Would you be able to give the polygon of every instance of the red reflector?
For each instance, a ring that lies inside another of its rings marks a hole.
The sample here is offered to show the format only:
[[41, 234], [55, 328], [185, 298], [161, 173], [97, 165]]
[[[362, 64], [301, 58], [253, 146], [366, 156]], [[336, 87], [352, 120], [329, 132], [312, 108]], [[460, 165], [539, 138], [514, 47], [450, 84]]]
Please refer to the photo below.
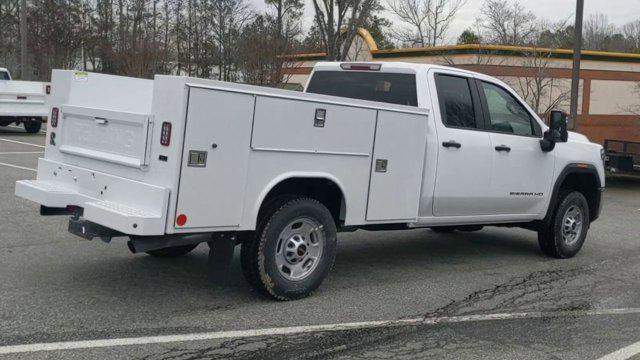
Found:
[[381, 68], [381, 64], [368, 64], [348, 63], [344, 63], [339, 66], [344, 70], [351, 70], [372, 71], [379, 71]]
[[161, 133], [160, 144], [164, 146], [168, 146], [170, 145], [171, 137], [171, 132], [172, 126], [170, 122], [163, 122], [162, 124]]
[[59, 110], [57, 107], [53, 107], [52, 110], [50, 122], [52, 127], [57, 127], [58, 123]]
[[179, 226], [184, 226], [186, 224], [187, 220], [187, 216], [183, 214], [180, 214], [176, 219], [176, 224]]

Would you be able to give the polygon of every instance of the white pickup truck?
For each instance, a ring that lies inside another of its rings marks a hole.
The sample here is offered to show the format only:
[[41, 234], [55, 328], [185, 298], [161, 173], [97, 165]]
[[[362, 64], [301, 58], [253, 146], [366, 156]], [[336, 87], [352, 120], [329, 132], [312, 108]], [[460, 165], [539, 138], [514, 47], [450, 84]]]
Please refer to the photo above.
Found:
[[72, 214], [68, 230], [87, 239], [129, 236], [129, 249], [157, 256], [185, 255], [201, 242], [210, 244], [210, 258], [227, 263], [234, 246], [241, 243], [241, 264], [247, 280], [257, 289], [279, 300], [303, 298], [317, 288], [330, 270], [336, 255], [337, 231], [409, 229], [427, 227], [439, 232], [480, 230], [483, 226], [520, 227], [537, 231], [542, 252], [559, 259], [575, 256], [583, 245], [589, 226], [599, 216], [604, 177], [601, 146], [566, 130], [566, 116], [555, 111], [550, 128], [503, 82], [481, 74], [434, 65], [397, 63], [324, 63], [316, 65], [304, 93], [176, 76], [160, 76], [147, 80], [90, 73], [79, 76], [72, 71], [53, 71], [52, 106], [44, 158], [39, 159], [37, 180], [17, 181], [16, 195], [40, 203], [42, 215]]
[[18, 81], [12, 80], [10, 73], [6, 68], [0, 68], [0, 126], [6, 126], [14, 123], [17, 125], [23, 124], [27, 133], [36, 133], [40, 131], [44, 119], [48, 115], [49, 109], [46, 99], [52, 90], [50, 84], [40, 82], [26, 81]]

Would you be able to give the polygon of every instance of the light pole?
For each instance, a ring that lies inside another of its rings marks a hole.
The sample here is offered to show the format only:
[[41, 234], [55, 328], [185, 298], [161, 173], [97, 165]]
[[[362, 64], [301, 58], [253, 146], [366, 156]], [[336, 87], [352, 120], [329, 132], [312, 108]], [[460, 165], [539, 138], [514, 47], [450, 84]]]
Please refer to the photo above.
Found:
[[580, 67], [581, 59], [582, 35], [583, 11], [584, 5], [584, 0], [577, 0], [575, 24], [573, 59], [571, 93], [570, 112], [569, 129], [575, 129], [577, 119], [578, 101]]

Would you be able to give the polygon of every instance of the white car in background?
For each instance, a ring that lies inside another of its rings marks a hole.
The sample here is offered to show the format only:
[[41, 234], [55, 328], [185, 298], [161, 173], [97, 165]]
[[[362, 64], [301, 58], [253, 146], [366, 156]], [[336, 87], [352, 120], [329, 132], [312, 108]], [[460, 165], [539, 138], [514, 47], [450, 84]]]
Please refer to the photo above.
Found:
[[51, 92], [51, 85], [47, 83], [27, 81], [18, 81], [12, 80], [10, 72], [5, 68], [0, 68], [0, 126], [7, 126], [14, 123], [17, 125], [23, 124], [27, 133], [36, 133], [40, 131], [43, 122], [48, 114], [47, 98]]

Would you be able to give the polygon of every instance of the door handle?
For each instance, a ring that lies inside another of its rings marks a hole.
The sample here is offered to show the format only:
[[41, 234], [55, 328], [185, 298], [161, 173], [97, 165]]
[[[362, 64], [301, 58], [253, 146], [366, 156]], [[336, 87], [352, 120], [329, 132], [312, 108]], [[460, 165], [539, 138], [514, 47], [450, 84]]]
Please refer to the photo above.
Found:
[[442, 146], [448, 148], [452, 147], [458, 149], [461, 147], [461, 144], [453, 140], [451, 140], [442, 143]]
[[108, 122], [108, 120], [104, 118], [96, 117], [94, 118], [96, 123], [102, 125], [106, 125]]
[[511, 152], [511, 148], [505, 145], [500, 145], [495, 147], [495, 150], [500, 152], [501, 151]]

